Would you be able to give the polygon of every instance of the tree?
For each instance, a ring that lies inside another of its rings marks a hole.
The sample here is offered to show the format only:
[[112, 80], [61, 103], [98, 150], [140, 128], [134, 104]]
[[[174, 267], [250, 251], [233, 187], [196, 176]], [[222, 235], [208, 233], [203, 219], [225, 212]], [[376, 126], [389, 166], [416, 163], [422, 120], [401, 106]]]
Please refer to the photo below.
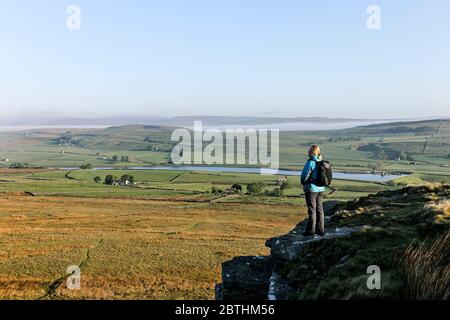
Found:
[[382, 161], [376, 161], [372, 166], [372, 168], [374, 172], [379, 171], [381, 171], [383, 169], [384, 165]]
[[97, 176], [92, 180], [96, 183], [99, 183], [101, 181], [101, 177]]
[[121, 160], [119, 161], [124, 162], [129, 162], [129, 156], [121, 156]]
[[118, 162], [118, 156], [116, 155], [115, 154], [112, 158], [112, 159], [114, 162]]
[[289, 188], [290, 186], [288, 182], [289, 181], [283, 181], [280, 186], [280, 190], [283, 191]]
[[402, 160], [407, 160], [408, 158], [408, 156], [406, 152], [405, 151], [401, 151], [399, 155], [399, 159]]
[[213, 185], [211, 192], [212, 194], [219, 195], [223, 193], [223, 190], [219, 189], [214, 186]]
[[283, 194], [283, 189], [282, 191], [280, 187], [278, 187], [274, 188], [276, 189], [270, 190], [266, 190], [264, 191], [264, 195], [268, 196], [277, 197], [281, 197]]
[[261, 183], [251, 183], [247, 185], [247, 192], [252, 195], [258, 195], [262, 193], [263, 191], [264, 185]]
[[26, 164], [18, 162], [15, 162], [11, 164], [10, 167], [10, 168], [14, 169], [18, 169], [25, 168], [26, 166]]
[[84, 164], [79, 167], [82, 169], [91, 169], [93, 168], [92, 164], [88, 163], [89, 164]]
[[272, 192], [272, 196], [278, 197], [282, 196], [283, 192], [284, 191], [280, 188], [279, 187], [275, 188]]
[[242, 186], [239, 184], [233, 184], [231, 188], [234, 192], [239, 193], [243, 192], [242, 191]]
[[112, 185], [115, 181], [117, 178], [115, 176], [111, 175], [107, 175], [105, 178], [105, 182], [103, 182], [107, 185]]
[[126, 175], [121, 176], [120, 180], [123, 182], [127, 181], [127, 180], [132, 183], [134, 183], [134, 177], [131, 175], [126, 174]]

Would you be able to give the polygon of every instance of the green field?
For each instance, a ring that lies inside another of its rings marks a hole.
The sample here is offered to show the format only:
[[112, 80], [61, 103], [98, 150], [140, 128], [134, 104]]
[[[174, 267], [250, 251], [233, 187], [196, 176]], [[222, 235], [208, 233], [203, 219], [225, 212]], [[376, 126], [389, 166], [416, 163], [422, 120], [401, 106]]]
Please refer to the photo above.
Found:
[[[44, 171], [20, 173], [8, 174], [8, 170], [3, 170], [0, 176], [0, 192], [22, 192], [27, 191], [39, 196], [69, 196], [92, 197], [125, 197], [147, 199], [157, 199], [161, 197], [200, 199], [207, 201], [222, 199], [226, 201], [245, 202], [253, 201], [257, 202], [298, 203], [303, 201], [303, 192], [299, 184], [299, 178], [295, 176], [288, 177], [289, 188], [285, 190], [282, 197], [258, 196], [245, 195], [246, 186], [250, 183], [262, 183], [267, 191], [278, 187], [278, 176], [240, 173], [185, 172], [165, 170], [160, 171], [154, 170], [88, 170]], [[329, 197], [331, 199], [349, 199], [393, 187], [386, 184], [340, 180], [335, 180], [332, 185], [339, 191]], [[131, 186], [113, 186], [93, 182], [94, 177], [99, 176], [103, 181], [106, 175], [113, 175], [119, 177], [125, 174], [133, 175], [136, 183]], [[210, 193], [213, 187], [223, 190], [229, 189], [233, 184], [239, 184], [243, 187], [244, 193], [239, 195], [217, 195]]]
[[[375, 125], [342, 130], [307, 132], [280, 132], [280, 162], [282, 168], [300, 169], [304, 163], [308, 146], [314, 142], [320, 145], [327, 159], [332, 162], [336, 170], [355, 172], [371, 172], [375, 169], [379, 171], [415, 173], [419, 179], [434, 182], [448, 182], [450, 178], [450, 120], [435, 120], [431, 121], [405, 122]], [[174, 144], [170, 142], [170, 136], [175, 128], [150, 126], [140, 126], [135, 125], [103, 129], [45, 130], [30, 130], [19, 132], [0, 133], [0, 167], [22, 166], [29, 167], [77, 167], [89, 163], [95, 166], [118, 167], [160, 165], [167, 165], [170, 160], [170, 152]]]
[[[210, 193], [212, 186], [225, 189], [236, 183], [262, 182], [267, 189], [276, 188], [278, 177], [253, 174], [209, 173], [168, 171], [132, 171], [124, 170], [98, 171], [93, 170], [57, 171], [18, 169], [0, 169], [0, 240], [3, 249], [0, 258], [0, 297], [8, 299], [170, 299], [213, 299], [214, 285], [220, 281], [220, 264], [238, 255], [264, 255], [268, 253], [264, 245], [265, 239], [287, 231], [305, 217], [304, 202], [297, 177], [289, 177], [290, 186], [282, 197], [260, 196], [243, 194], [219, 195]], [[339, 191], [328, 199], [349, 199], [392, 187], [375, 183], [335, 181]], [[93, 176], [112, 174], [119, 176], [123, 173], [133, 173], [136, 185], [130, 186], [112, 186], [93, 182]], [[68, 290], [60, 279], [65, 277], [65, 269], [71, 265], [79, 265], [82, 270], [82, 289], [76, 291]]]
[[[266, 239], [286, 232], [305, 217], [306, 209], [298, 176], [287, 177], [288, 187], [278, 196], [270, 193], [280, 186], [280, 176], [238, 173], [161, 170], [126, 170], [130, 166], [166, 165], [169, 161], [171, 127], [125, 126], [99, 130], [74, 130], [69, 134], [64, 130], [35, 130], [0, 134], [0, 240], [3, 249], [0, 254], [0, 298], [15, 299], [123, 299], [214, 298], [214, 284], [220, 282], [220, 264], [237, 255], [264, 255], [268, 253], [264, 245]], [[386, 172], [406, 172], [412, 174], [387, 183], [379, 183], [337, 180], [333, 181], [334, 192], [329, 191], [325, 200], [350, 200], [381, 191], [397, 189], [401, 186], [450, 180], [450, 123], [446, 121], [432, 121], [424, 123], [394, 124], [326, 132], [281, 132], [281, 163], [283, 168], [300, 169], [306, 159], [305, 154], [309, 143], [319, 143], [336, 170], [354, 172], [370, 172], [374, 169]], [[69, 291], [63, 282], [69, 265], [79, 265], [82, 273], [82, 290]], [[125, 174], [134, 176], [134, 184], [113, 186], [102, 183], [108, 174], [119, 178]], [[88, 163], [94, 166], [114, 167], [114, 170], [69, 170], [57, 168], [77, 168]], [[261, 183], [262, 194], [247, 194], [247, 184]], [[230, 192], [231, 185], [241, 185], [243, 192]], [[98, 175], [101, 182], [93, 182]]]

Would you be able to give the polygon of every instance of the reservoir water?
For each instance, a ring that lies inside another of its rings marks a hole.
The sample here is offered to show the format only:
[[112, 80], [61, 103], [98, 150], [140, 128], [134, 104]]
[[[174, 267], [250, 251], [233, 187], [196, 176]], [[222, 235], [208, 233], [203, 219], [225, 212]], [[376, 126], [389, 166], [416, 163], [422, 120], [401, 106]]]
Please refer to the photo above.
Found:
[[[292, 176], [298, 176], [301, 171], [291, 170], [281, 170], [261, 168], [243, 167], [231, 167], [209, 166], [149, 166], [147, 167], [129, 167], [121, 169], [122, 168], [106, 167], [97, 167], [92, 170], [171, 170], [180, 171], [211, 172], [243, 173]], [[402, 174], [388, 175], [365, 173], [357, 173], [333, 172], [333, 178], [339, 180], [365, 181], [368, 182], [386, 182], [400, 177], [407, 176]], [[62, 170], [79, 170], [79, 168], [58, 168]]]

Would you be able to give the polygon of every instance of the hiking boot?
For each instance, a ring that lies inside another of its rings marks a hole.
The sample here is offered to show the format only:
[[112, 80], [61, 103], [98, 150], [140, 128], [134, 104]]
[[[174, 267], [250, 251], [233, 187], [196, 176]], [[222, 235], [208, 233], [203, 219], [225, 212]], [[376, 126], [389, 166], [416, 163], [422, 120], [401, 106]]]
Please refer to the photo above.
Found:
[[323, 237], [325, 234], [325, 232], [316, 232], [316, 235]]

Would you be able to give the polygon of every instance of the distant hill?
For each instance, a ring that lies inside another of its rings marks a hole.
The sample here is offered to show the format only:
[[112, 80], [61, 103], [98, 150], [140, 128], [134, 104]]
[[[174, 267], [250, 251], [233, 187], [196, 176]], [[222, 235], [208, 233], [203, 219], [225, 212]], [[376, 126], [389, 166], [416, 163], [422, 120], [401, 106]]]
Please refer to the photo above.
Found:
[[[135, 124], [152, 125], [185, 126], [191, 126], [194, 121], [201, 121], [206, 125], [214, 126], [215, 125], [255, 125], [285, 123], [306, 122], [334, 123], [358, 121], [358, 122], [371, 121], [378, 121], [377, 119], [328, 118], [326, 117], [266, 117], [244, 116], [211, 116], [199, 115], [195, 116], [165, 117], [160, 117], [144, 115], [136, 115], [128, 114], [111, 116], [85, 117], [80, 116], [72, 117], [53, 115], [50, 113], [43, 114], [32, 114], [20, 117], [4, 118], [0, 120], [0, 126], [68, 126], [114, 126]], [[379, 119], [379, 121], [385, 121], [384, 119]]]
[[[450, 119], [436, 119], [423, 121], [402, 121], [373, 125], [359, 126], [347, 129], [322, 130], [280, 131], [280, 162], [282, 168], [297, 170], [302, 167], [306, 158], [306, 150], [312, 144], [320, 144], [326, 158], [333, 163], [334, 168], [338, 171], [369, 173], [374, 171], [396, 173], [416, 173], [417, 177], [425, 181], [444, 182], [450, 181]], [[173, 130], [181, 126], [169, 125], [139, 125], [112, 126], [102, 129], [47, 129], [25, 130], [12, 133], [0, 133], [0, 159], [8, 159], [12, 162], [26, 163], [30, 166], [40, 166], [51, 167], [80, 165], [84, 163], [90, 163], [97, 166], [111, 165], [113, 155], [127, 156], [130, 161], [123, 165], [142, 166], [152, 164], [170, 164], [171, 151], [176, 143], [171, 141]], [[189, 117], [182, 121], [192, 121]], [[209, 121], [219, 121], [214, 118]], [[11, 164], [5, 162], [6, 167]]]
[[166, 120], [166, 124], [175, 125], [191, 125], [195, 121], [201, 121], [206, 125], [212, 126], [217, 125], [217, 126], [226, 125], [256, 125], [273, 124], [284, 123], [307, 122], [335, 123], [340, 122], [354, 122], [375, 121], [372, 119], [361, 119], [339, 118], [315, 117], [258, 117], [244, 116], [240, 117], [234, 116], [200, 116], [194, 116], [176, 117]]

